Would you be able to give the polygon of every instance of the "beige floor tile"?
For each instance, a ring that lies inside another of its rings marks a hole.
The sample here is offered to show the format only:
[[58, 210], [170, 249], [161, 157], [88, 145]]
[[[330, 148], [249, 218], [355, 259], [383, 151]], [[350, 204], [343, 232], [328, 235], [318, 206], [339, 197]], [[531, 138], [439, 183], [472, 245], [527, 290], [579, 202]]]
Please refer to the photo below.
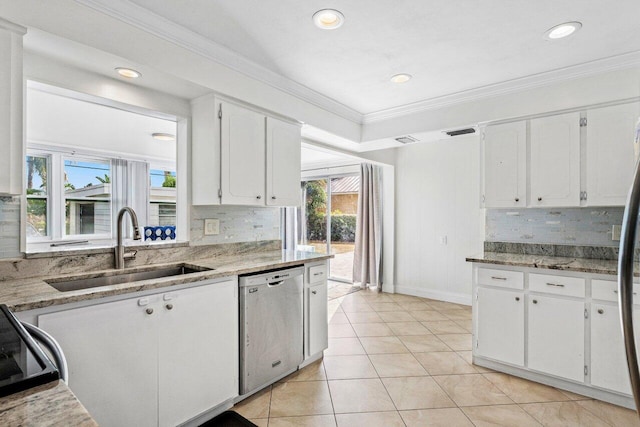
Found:
[[316, 415], [314, 416], [286, 417], [278, 418], [271, 418], [269, 421], [269, 427], [335, 427], [336, 424], [334, 415]]
[[432, 333], [437, 334], [465, 334], [469, 332], [455, 322], [450, 320], [446, 320], [444, 321], [423, 321], [422, 324], [429, 329]]
[[336, 379], [378, 378], [378, 376], [368, 356], [364, 355], [348, 355], [344, 356], [326, 356], [324, 359], [324, 363], [326, 371], [327, 379], [331, 380]]
[[445, 409], [433, 409], [406, 411], [401, 411], [400, 414], [404, 421], [407, 427], [473, 427], [473, 425], [462, 411], [457, 408], [447, 408]]
[[409, 353], [409, 351], [399, 338], [392, 336], [385, 337], [362, 337], [360, 340], [367, 354], [375, 354], [398, 353]]
[[395, 294], [390, 294], [390, 298], [397, 302], [398, 301], [405, 301], [403, 302], [412, 301], [422, 301], [423, 299], [419, 297], [409, 295], [394, 293]]
[[412, 311], [414, 310], [408, 312], [417, 320], [420, 321], [444, 321], [451, 320], [439, 312], [434, 310], [430, 311], [426, 311], [422, 310], [418, 311]]
[[439, 311], [453, 310], [458, 309], [463, 309], [464, 307], [457, 304], [445, 302], [443, 301], [432, 300], [428, 302], [428, 304]]
[[246, 418], [268, 418], [271, 398], [272, 387], [270, 386], [235, 405], [232, 409], [239, 414]]
[[290, 382], [277, 384], [273, 387], [270, 408], [270, 417], [284, 417], [309, 415], [332, 414], [333, 410], [331, 399], [326, 381], [313, 381], [309, 382]]
[[423, 409], [435, 408], [456, 407], [455, 403], [451, 400], [438, 384], [430, 377], [423, 377], [385, 378], [381, 379], [398, 410]]
[[414, 353], [414, 355], [430, 375], [440, 375], [461, 374], [478, 373], [475, 369], [460, 356], [456, 353], [451, 351], [447, 352]]
[[259, 427], [268, 427], [269, 419], [267, 418], [261, 418], [257, 419], [256, 418], [252, 419], [249, 419], [249, 422], [250, 421]]
[[420, 352], [443, 351], [452, 351], [448, 346], [435, 335], [423, 335], [419, 336], [397, 336], [407, 347], [410, 351], [415, 353]]
[[336, 414], [345, 413], [383, 411], [393, 411], [396, 409], [380, 379], [374, 379], [342, 380], [333, 380], [328, 382], [334, 404], [334, 409]]
[[344, 301], [341, 305], [342, 310], [346, 313], [357, 312], [372, 312], [374, 311], [369, 304], [365, 302], [351, 303], [345, 304]]
[[414, 301], [402, 302], [402, 301], [397, 304], [403, 309], [409, 311], [411, 311], [432, 310], [430, 306], [423, 302], [419, 301]]
[[350, 323], [354, 324], [355, 323], [378, 323], [383, 321], [376, 312], [372, 311], [370, 312], [355, 312], [345, 313]]
[[375, 302], [378, 303], [386, 303], [393, 302], [393, 300], [387, 295], [383, 293], [374, 293], [376, 294], [370, 293], [372, 294], [367, 294], [361, 295], [364, 300], [370, 304]]
[[458, 351], [457, 354], [464, 358], [466, 362], [470, 364], [480, 373], [491, 373], [496, 371], [477, 365], [473, 363], [473, 358], [472, 351]]
[[530, 403], [549, 402], [568, 401], [569, 399], [566, 395], [554, 388], [524, 379], [501, 373], [487, 373], [483, 375], [504, 393], [517, 403]]
[[392, 377], [415, 376], [424, 376], [428, 375], [426, 371], [412, 354], [378, 354], [369, 356], [377, 372], [380, 377]]
[[473, 331], [473, 324], [472, 320], [455, 320], [455, 324], [456, 323], [460, 326], [466, 330], [470, 333], [474, 332]]
[[552, 402], [548, 403], [522, 404], [521, 407], [538, 421], [546, 427], [582, 427], [586, 426], [593, 427], [603, 427], [609, 425], [575, 402]]
[[357, 337], [351, 325], [349, 324], [330, 324], [328, 327], [328, 338], [340, 338]]
[[490, 382], [480, 374], [466, 374], [464, 375], [437, 376], [433, 378], [455, 402], [459, 406], [476, 406], [513, 403], [514, 402]]
[[467, 351], [472, 350], [472, 338], [471, 334], [438, 334], [437, 336], [451, 348], [455, 351]]
[[587, 400], [593, 400], [590, 397], [574, 393], [564, 390], [560, 390], [562, 393], [566, 395], [569, 399], [570, 400], [574, 401]]
[[326, 380], [325, 370], [323, 364], [323, 360], [319, 360], [293, 373], [278, 382], [299, 381], [317, 381]]
[[517, 405], [494, 405], [488, 406], [468, 407], [462, 408], [463, 412], [468, 416], [476, 427], [540, 427], [542, 425]]
[[364, 323], [362, 324], [356, 324], [352, 325], [354, 330], [358, 337], [383, 336], [392, 336], [394, 335], [391, 329], [387, 325], [386, 323]]
[[391, 412], [371, 412], [347, 414], [337, 414], [336, 419], [338, 427], [355, 427], [359, 426], [368, 427], [405, 427], [405, 424], [397, 411]]
[[575, 402], [579, 405], [613, 426], [621, 426], [636, 427], [640, 426], [640, 420], [636, 412], [626, 408], [595, 400]]
[[416, 321], [408, 312], [404, 311], [386, 311], [382, 312], [378, 312], [378, 313], [384, 322], [407, 322]]
[[440, 313], [441, 313], [447, 317], [452, 320], [471, 320], [472, 318], [472, 313], [466, 310], [457, 309], [453, 309], [451, 310], [441, 310]]
[[364, 349], [361, 344], [359, 338], [329, 338], [328, 340], [329, 348], [324, 352], [325, 356], [346, 355], [366, 354]]
[[431, 335], [431, 332], [419, 322], [414, 321], [412, 322], [394, 322], [388, 323], [388, 325], [395, 335], [401, 335], [405, 336], [414, 335]]
[[346, 324], [350, 323], [345, 313], [343, 312], [335, 312], [329, 321], [329, 324]]
[[377, 301], [375, 302], [371, 302], [370, 305], [376, 312], [389, 311], [400, 311], [403, 309], [398, 304], [392, 301], [386, 302], [381, 302]]

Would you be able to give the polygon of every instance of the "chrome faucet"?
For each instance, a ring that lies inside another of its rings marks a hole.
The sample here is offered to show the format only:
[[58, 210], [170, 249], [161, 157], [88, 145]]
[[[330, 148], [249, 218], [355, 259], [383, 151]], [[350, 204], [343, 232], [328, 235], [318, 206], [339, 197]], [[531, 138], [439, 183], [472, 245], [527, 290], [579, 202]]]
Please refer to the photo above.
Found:
[[141, 240], [141, 236], [138, 223], [137, 217], [133, 209], [129, 207], [123, 207], [119, 212], [117, 218], [117, 245], [115, 248], [115, 269], [123, 269], [125, 265], [125, 260], [135, 258], [137, 251], [125, 252], [122, 242], [122, 224], [125, 212], [128, 212], [131, 218], [134, 233], [133, 240]]

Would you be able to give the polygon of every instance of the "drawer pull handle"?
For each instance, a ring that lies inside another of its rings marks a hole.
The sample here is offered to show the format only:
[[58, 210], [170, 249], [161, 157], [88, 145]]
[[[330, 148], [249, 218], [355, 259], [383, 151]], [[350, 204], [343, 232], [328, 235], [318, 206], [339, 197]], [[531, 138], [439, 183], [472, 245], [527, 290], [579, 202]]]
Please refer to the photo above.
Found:
[[605, 311], [601, 308], [596, 311], [600, 314], [603, 314], [604, 312]]
[[323, 273], [321, 272], [317, 272], [319, 273], [314, 273], [313, 275], [314, 277], [317, 276], [323, 275]]
[[546, 284], [547, 286], [560, 287], [565, 287], [565, 285], [563, 284], [559, 284], [547, 282]]
[[515, 297], [516, 302], [517, 301], [520, 301], [520, 297]]
[[532, 304], [537, 304], [538, 302], [538, 301], [534, 299], [532, 302], [534, 303]]
[[317, 294], [317, 291], [312, 291], [312, 294], [315, 295]]
[[501, 280], [506, 281], [507, 279], [506, 277], [492, 276], [491, 275], [491, 279], [496, 280]]
[[[616, 290], [612, 291], [616, 294], [618, 294], [618, 291]], [[633, 292], [633, 295], [637, 295], [637, 292]]]

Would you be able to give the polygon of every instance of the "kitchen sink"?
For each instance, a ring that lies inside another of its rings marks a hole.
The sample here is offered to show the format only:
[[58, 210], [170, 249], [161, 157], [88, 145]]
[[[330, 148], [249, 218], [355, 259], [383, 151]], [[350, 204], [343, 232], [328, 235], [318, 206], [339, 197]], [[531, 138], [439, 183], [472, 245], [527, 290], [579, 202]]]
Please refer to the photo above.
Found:
[[45, 282], [57, 290], [63, 292], [67, 292], [99, 287], [140, 281], [161, 278], [184, 275], [213, 270], [208, 268], [193, 268], [182, 265], [165, 267], [144, 271], [130, 271], [106, 272], [92, 277], [72, 278], [56, 278], [45, 280]]

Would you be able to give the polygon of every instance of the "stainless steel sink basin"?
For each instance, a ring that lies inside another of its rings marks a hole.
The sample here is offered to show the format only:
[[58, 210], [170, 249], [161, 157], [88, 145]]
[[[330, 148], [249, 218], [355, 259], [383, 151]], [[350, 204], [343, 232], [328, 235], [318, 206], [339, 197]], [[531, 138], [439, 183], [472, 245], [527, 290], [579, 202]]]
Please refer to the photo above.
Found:
[[97, 287], [106, 286], [152, 279], [191, 274], [211, 270], [207, 268], [200, 268], [196, 269], [181, 265], [166, 267], [144, 271], [129, 272], [125, 271], [113, 273], [109, 272], [87, 278], [57, 278], [45, 280], [46, 283], [61, 292], [67, 292], [87, 289]]

